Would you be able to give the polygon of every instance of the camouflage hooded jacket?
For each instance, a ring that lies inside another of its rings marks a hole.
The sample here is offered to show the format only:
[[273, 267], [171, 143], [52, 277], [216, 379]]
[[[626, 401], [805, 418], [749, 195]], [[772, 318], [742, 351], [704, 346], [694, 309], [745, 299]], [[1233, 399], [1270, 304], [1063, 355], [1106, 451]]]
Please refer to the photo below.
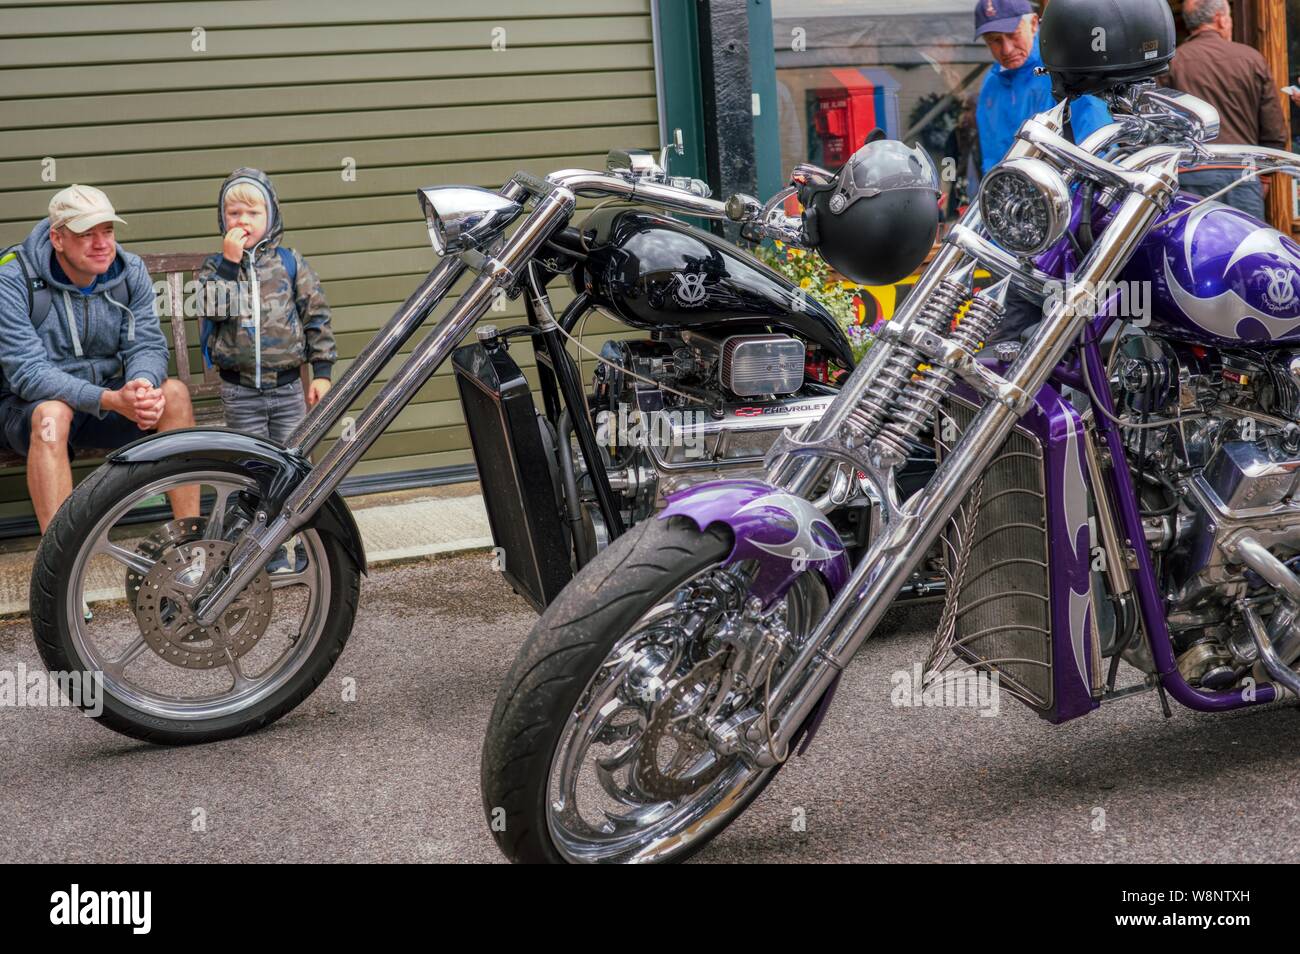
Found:
[[263, 192], [268, 212], [266, 233], [252, 249], [246, 249], [238, 266], [219, 253], [208, 258], [194, 275], [200, 285], [199, 310], [214, 326], [209, 342], [209, 354], [215, 367], [228, 373], [237, 372], [241, 385], [265, 389], [296, 380], [301, 364], [310, 363], [313, 377], [329, 378], [338, 353], [330, 323], [330, 311], [316, 274], [296, 250], [286, 249], [296, 263], [296, 278], [290, 288], [290, 276], [277, 248], [284, 229], [277, 198], [269, 177], [257, 169], [238, 168], [223, 183], [218, 202], [218, 222], [221, 235], [227, 232], [224, 213], [226, 192], [237, 182], [253, 184]]

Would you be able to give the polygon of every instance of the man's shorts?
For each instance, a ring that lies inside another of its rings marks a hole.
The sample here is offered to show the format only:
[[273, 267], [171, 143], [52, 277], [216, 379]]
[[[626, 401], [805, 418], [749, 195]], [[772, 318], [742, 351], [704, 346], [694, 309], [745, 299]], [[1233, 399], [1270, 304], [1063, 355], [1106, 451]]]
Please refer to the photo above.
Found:
[[[141, 430], [136, 423], [115, 412], [106, 412], [102, 418], [83, 411], [74, 411], [69, 433], [68, 450], [70, 459], [78, 449], [116, 449], [154, 432]], [[42, 401], [25, 401], [15, 395], [9, 395], [0, 404], [0, 421], [4, 442], [9, 449], [25, 457], [28, 452], [32, 435], [32, 417], [35, 407]], [[119, 389], [124, 383], [120, 380], [105, 382], [103, 386], [111, 390]]]

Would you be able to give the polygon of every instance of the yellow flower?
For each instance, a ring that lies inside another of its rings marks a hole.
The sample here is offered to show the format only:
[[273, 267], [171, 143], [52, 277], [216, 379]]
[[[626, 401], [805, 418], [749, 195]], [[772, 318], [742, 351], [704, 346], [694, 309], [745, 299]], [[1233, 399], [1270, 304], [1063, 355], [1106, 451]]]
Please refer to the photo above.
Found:
[[779, 240], [774, 240], [774, 244], [777, 249], [784, 249], [785, 247], [784, 243]]
[[810, 288], [812, 284], [812, 280], [807, 277], [800, 280], [800, 287], [804, 289]]

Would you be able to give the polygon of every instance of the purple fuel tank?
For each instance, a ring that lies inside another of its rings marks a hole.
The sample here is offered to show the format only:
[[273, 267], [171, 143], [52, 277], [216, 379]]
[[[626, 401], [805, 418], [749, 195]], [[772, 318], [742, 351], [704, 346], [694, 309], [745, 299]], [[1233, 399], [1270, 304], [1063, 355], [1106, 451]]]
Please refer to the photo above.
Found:
[[1217, 202], [1208, 202], [1181, 216], [1197, 199], [1184, 193], [1178, 195], [1158, 225], [1146, 236], [1120, 278], [1126, 281], [1150, 282], [1150, 328], [1172, 336], [1218, 347], [1288, 345], [1300, 344], [1300, 244], [1247, 214]]

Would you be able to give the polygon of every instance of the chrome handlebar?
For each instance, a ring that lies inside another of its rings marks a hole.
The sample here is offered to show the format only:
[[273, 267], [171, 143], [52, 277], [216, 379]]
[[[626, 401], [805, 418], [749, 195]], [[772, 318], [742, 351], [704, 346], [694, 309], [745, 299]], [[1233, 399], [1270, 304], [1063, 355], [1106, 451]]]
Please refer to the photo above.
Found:
[[550, 187], [567, 189], [576, 195], [592, 197], [624, 198], [669, 210], [711, 219], [727, 219], [726, 204], [708, 197], [708, 185], [699, 180], [683, 178], [682, 185], [579, 169], [567, 169], [550, 173], [543, 181], [519, 174], [513, 177], [532, 192], [539, 180]]
[[1280, 172], [1300, 177], [1300, 155], [1269, 147], [1228, 144], [1206, 146], [1202, 145], [1194, 155], [1199, 159], [1227, 166], [1258, 170], [1260, 174]]
[[1258, 170], [1259, 174], [1279, 172], [1300, 176], [1300, 154], [1261, 146], [1230, 144], [1211, 144], [1220, 131], [1220, 115], [1214, 106], [1187, 93], [1144, 84], [1112, 95], [1112, 105], [1116, 110], [1115, 121], [1095, 131], [1078, 146], [1080, 150], [1100, 157], [1117, 144], [1131, 148], [1176, 144], [1185, 154], [1179, 165], [1186, 166], [1207, 163]]
[[538, 198], [556, 189], [565, 189], [577, 196], [627, 199], [666, 210], [714, 220], [727, 220], [744, 225], [746, 237], [753, 239], [770, 237], [798, 246], [806, 243], [801, 218], [786, 216], [780, 206], [796, 190], [789, 188], [778, 193], [764, 205], [751, 196], [737, 193], [724, 201], [709, 198], [707, 184], [695, 179], [673, 179], [663, 182], [608, 172], [604, 173], [581, 169], [566, 169], [550, 173], [543, 179], [524, 173], [518, 173], [510, 180]]
[[[1148, 82], [1116, 90], [1109, 94], [1115, 121], [1097, 130], [1078, 145], [1064, 138], [1065, 102], [1025, 122], [1007, 159], [1033, 155], [1054, 163], [1069, 177], [1084, 176], [1112, 190], [1158, 199], [1169, 194], [1164, 175], [1150, 171], [1171, 146], [1183, 152], [1182, 165], [1208, 161], [1300, 176], [1300, 155], [1264, 147], [1205, 144], [1219, 133], [1219, 114], [1213, 106], [1186, 93], [1158, 87]], [[541, 178], [519, 172], [511, 181], [537, 198], [560, 188], [578, 196], [626, 199], [671, 212], [740, 223], [747, 239], [773, 238], [794, 246], [807, 246], [801, 218], [785, 215], [781, 204], [796, 190], [787, 188], [762, 205], [755, 197], [737, 193], [724, 201], [710, 198], [708, 184], [696, 179], [643, 174], [632, 168], [604, 172], [565, 168]], [[1037, 295], [1046, 276], [997, 247], [985, 237], [975, 207], [950, 233], [946, 240], [1001, 275], [1009, 275], [1022, 290]], [[806, 164], [795, 170], [795, 176], [823, 182], [834, 173]]]

